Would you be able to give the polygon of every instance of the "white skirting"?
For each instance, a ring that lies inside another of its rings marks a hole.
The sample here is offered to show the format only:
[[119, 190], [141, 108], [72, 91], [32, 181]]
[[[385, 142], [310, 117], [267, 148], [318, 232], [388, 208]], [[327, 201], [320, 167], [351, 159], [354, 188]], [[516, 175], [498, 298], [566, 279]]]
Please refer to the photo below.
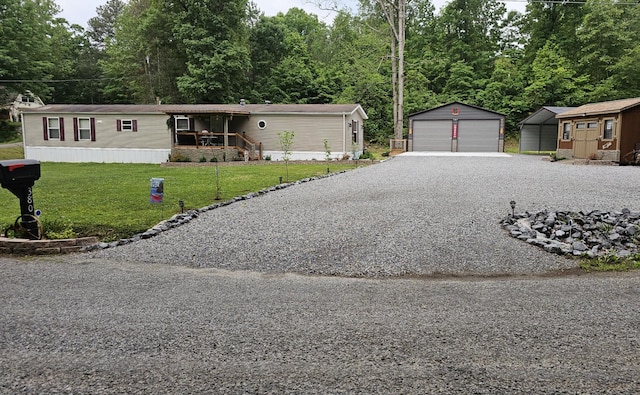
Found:
[[43, 147], [25, 146], [25, 159], [34, 159], [43, 162], [66, 162], [81, 163], [85, 162], [108, 163], [147, 163], [151, 164], [167, 162], [172, 149], [108, 148], [84, 148], [62, 147]]

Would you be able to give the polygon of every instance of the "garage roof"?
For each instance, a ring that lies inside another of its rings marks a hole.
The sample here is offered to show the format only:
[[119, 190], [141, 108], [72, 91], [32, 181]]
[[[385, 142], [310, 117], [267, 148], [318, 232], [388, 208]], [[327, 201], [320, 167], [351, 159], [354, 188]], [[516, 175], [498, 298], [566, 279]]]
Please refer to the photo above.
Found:
[[556, 116], [567, 111], [574, 109], [576, 107], [566, 107], [544, 106], [537, 111], [532, 114], [519, 123], [522, 125], [553, 125], [557, 124]]
[[560, 119], [581, 116], [589, 116], [622, 112], [630, 108], [640, 105], [640, 98], [629, 98], [631, 99], [626, 99], [603, 102], [587, 104], [573, 109], [557, 115], [556, 117]]

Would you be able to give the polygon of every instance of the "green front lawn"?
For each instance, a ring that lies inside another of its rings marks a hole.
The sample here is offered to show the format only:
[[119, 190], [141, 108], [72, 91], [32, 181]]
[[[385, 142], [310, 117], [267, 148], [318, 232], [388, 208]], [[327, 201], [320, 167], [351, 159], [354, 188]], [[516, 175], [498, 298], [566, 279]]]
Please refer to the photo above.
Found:
[[[102, 240], [109, 241], [128, 237], [148, 229], [162, 220], [180, 212], [179, 200], [184, 202], [185, 210], [204, 207], [216, 203], [218, 193], [221, 201], [277, 185], [281, 178], [286, 181], [285, 163], [274, 163], [258, 165], [218, 166], [219, 194], [217, 187], [215, 166], [171, 167], [162, 167], [158, 165], [131, 164], [63, 163], [41, 163], [41, 176], [33, 188], [35, 208], [42, 211], [41, 220], [48, 238], [79, 236], [97, 236]], [[13, 224], [20, 211], [18, 198], [5, 189], [0, 189], [0, 226], [2, 230]], [[290, 163], [288, 172], [290, 181], [326, 174], [328, 165], [322, 161], [308, 164]], [[150, 178], [164, 178], [164, 204], [150, 204]], [[332, 172], [354, 168], [353, 164], [332, 163], [329, 167]]]

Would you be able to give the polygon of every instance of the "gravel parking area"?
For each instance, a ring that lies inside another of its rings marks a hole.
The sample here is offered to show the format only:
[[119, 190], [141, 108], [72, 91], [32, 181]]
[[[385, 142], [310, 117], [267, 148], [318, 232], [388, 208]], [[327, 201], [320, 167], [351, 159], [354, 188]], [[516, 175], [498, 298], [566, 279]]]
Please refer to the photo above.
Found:
[[0, 257], [0, 394], [123, 394], [203, 393], [226, 394], [350, 394], [355, 393], [412, 394], [438, 393], [511, 394], [588, 393], [635, 394], [640, 392], [640, 272], [551, 276], [544, 275], [577, 266], [575, 261], [550, 254], [507, 235], [498, 222], [510, 212], [509, 200], [516, 200], [518, 210], [639, 209], [634, 200], [640, 168], [584, 166], [544, 162], [536, 157], [398, 157], [381, 164], [295, 186], [203, 213], [199, 218], [148, 240], [92, 253], [34, 258]]
[[117, 260], [264, 272], [286, 272], [359, 277], [420, 275], [517, 275], [546, 273], [576, 268], [576, 261], [551, 254], [508, 236], [500, 226], [499, 221], [510, 212], [509, 201], [516, 200], [516, 211], [555, 210], [617, 210], [627, 207], [633, 210], [640, 209], [636, 196], [640, 180], [640, 169], [635, 167], [576, 165], [543, 161], [540, 157], [516, 155], [512, 157], [475, 157], [457, 156], [439, 157], [399, 156], [380, 164], [281, 190], [204, 213], [194, 221], [150, 239], [93, 253], [91, 257]]

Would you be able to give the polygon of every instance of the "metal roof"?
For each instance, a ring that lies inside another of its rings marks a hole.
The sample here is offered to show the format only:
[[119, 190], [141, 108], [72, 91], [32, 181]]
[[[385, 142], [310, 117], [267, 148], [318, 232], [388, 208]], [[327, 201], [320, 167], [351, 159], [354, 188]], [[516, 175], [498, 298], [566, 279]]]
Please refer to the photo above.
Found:
[[492, 113], [502, 116], [506, 116], [506, 114], [473, 105], [464, 103], [459, 101], [453, 101], [444, 104], [433, 107], [429, 109], [418, 111], [408, 115], [408, 117], [412, 117], [420, 114], [432, 111], [451, 105], [460, 105], [465, 106]]
[[26, 109], [22, 112], [29, 113], [37, 112], [44, 113], [123, 113], [163, 113], [159, 105], [141, 105], [123, 104], [101, 105], [71, 104], [49, 104], [41, 107]]
[[640, 105], [640, 98], [631, 98], [627, 99], [618, 100], [587, 104], [573, 109], [557, 115], [556, 118], [565, 118], [581, 116], [589, 116], [614, 113], [618, 113], [637, 106]]
[[112, 114], [125, 113], [155, 113], [178, 114], [236, 114], [240, 115], [261, 114], [352, 114], [359, 111], [364, 119], [368, 119], [367, 115], [359, 104], [243, 104], [179, 104], [157, 105], [122, 105], [118, 104], [100, 105], [58, 104], [53, 104], [33, 109], [25, 110], [25, 112], [56, 113], [108, 113]]
[[519, 123], [522, 125], [543, 125], [545, 124], [550, 125], [557, 124], [558, 122], [555, 115], [561, 114], [576, 107], [566, 107], [544, 106]]

